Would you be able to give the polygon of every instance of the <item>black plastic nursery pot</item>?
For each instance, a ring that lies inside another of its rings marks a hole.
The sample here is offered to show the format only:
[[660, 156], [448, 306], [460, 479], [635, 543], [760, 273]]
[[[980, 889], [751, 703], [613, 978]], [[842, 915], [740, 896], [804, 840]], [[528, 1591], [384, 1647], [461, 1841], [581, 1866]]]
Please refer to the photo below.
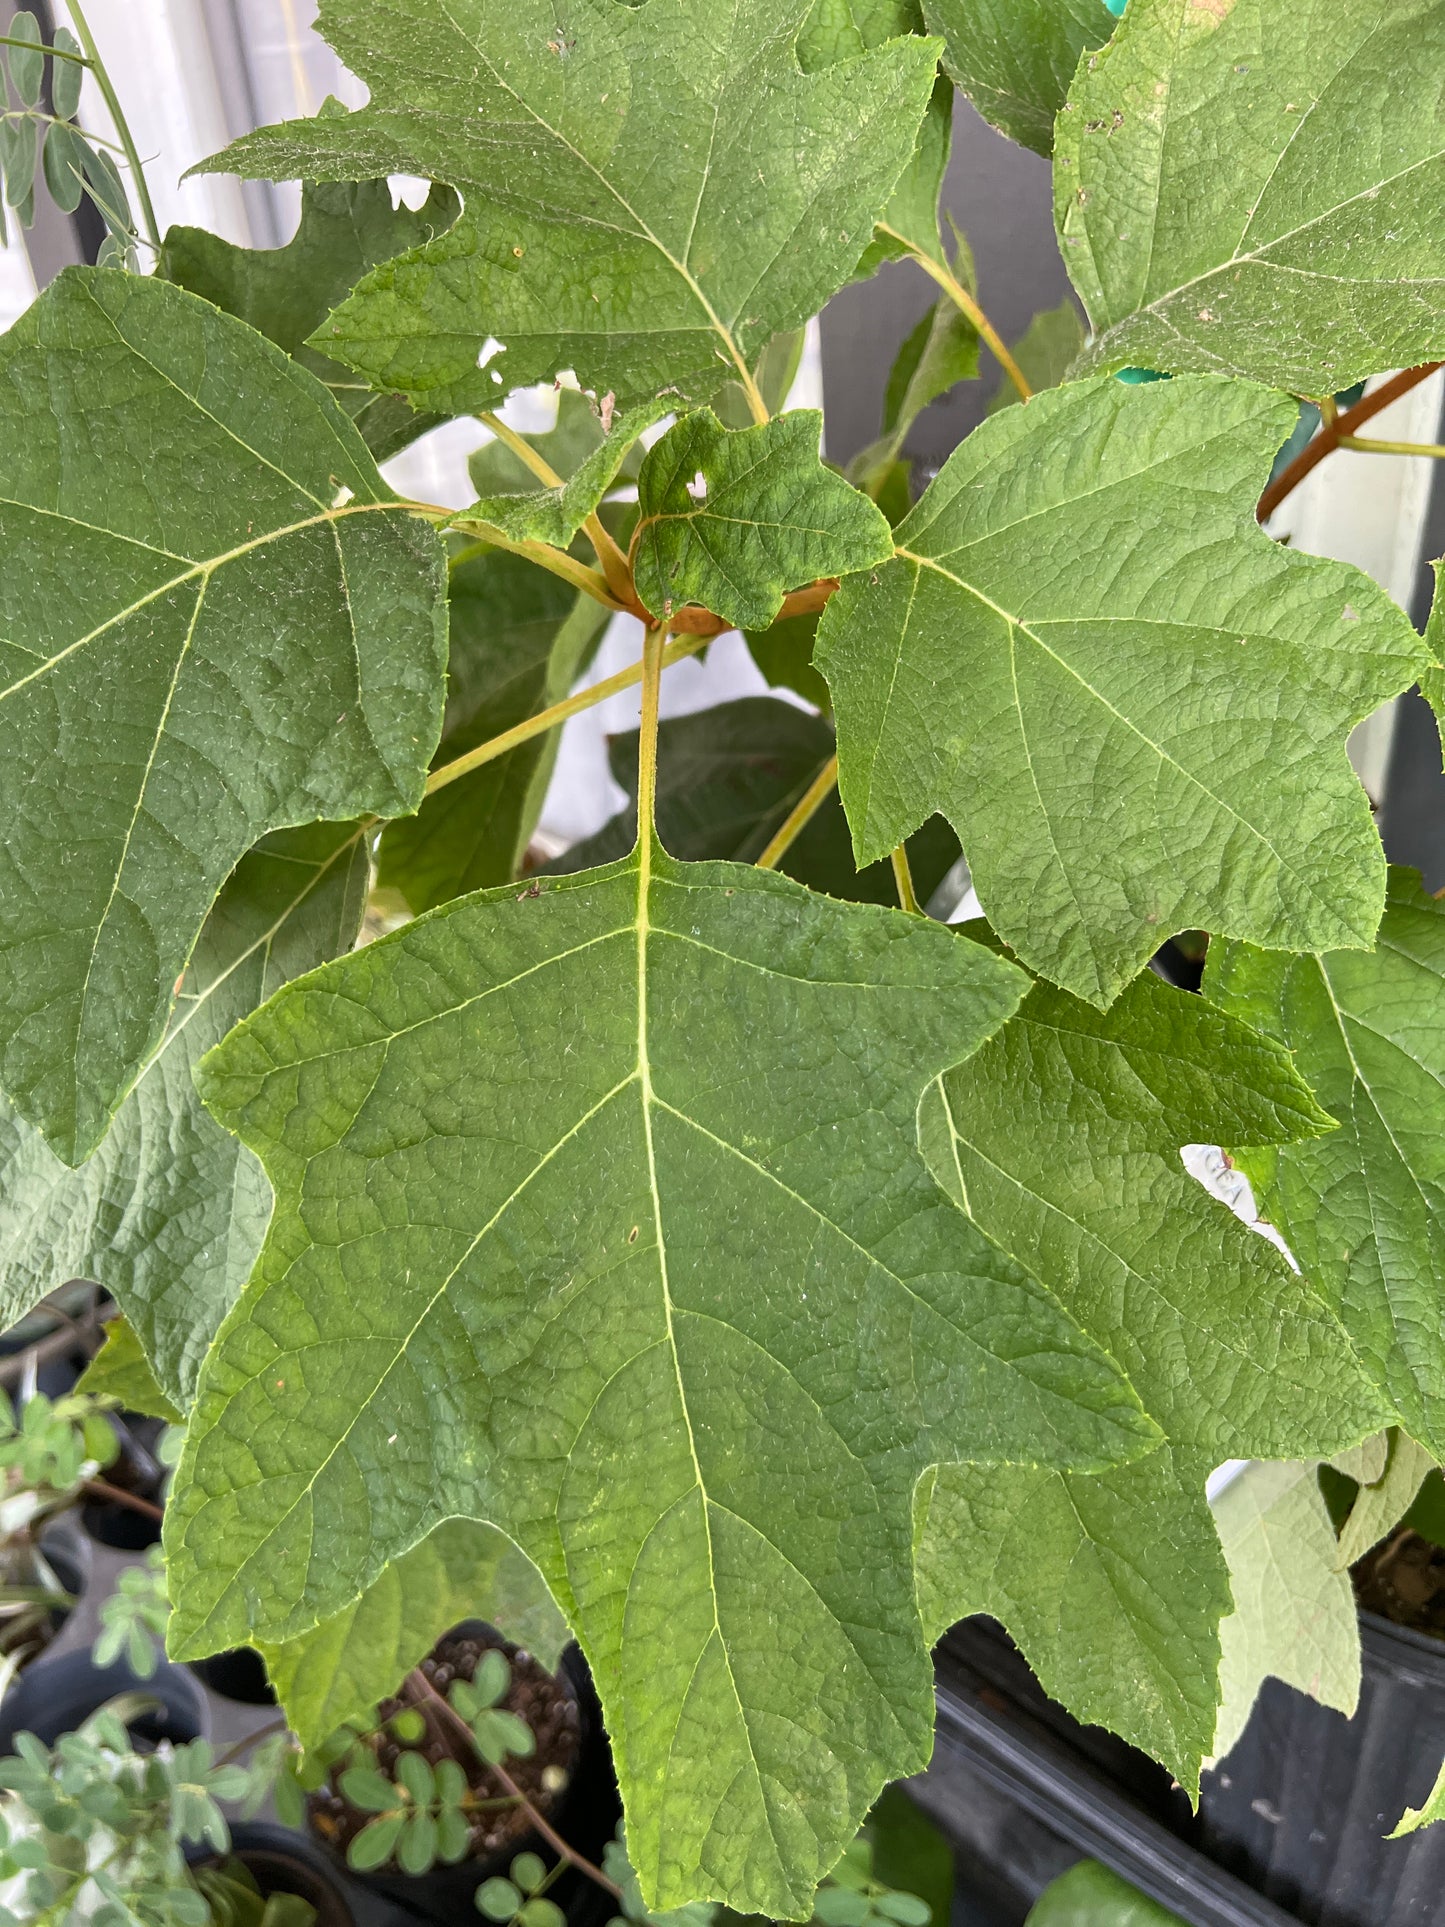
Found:
[[1445, 1641], [1363, 1611], [1360, 1616], [1363, 1674], [1359, 1707], [1351, 1720], [1277, 1681], [1267, 1681], [1238, 1745], [1205, 1780], [1201, 1806], [1201, 1842], [1210, 1855], [1312, 1927], [1405, 1927], [1436, 1921], [1445, 1913], [1445, 1826], [1430, 1827], [1398, 1840], [1387, 1839], [1406, 1808], [1422, 1806], [1445, 1756]]
[[142, 1679], [122, 1660], [98, 1667], [87, 1649], [39, 1660], [24, 1672], [0, 1704], [0, 1756], [13, 1753], [16, 1733], [30, 1731], [43, 1743], [51, 1746], [63, 1734], [72, 1731], [118, 1694], [139, 1693], [158, 1704], [127, 1722], [136, 1747], [149, 1750], [165, 1740], [179, 1745], [201, 1736], [205, 1730], [204, 1699], [186, 1669], [163, 1661], [150, 1679]]
[[[308, 1902], [316, 1911], [315, 1927], [362, 1927], [345, 1883], [337, 1878], [323, 1852], [304, 1836], [273, 1823], [251, 1822], [231, 1825], [231, 1854], [222, 1858], [239, 1861], [246, 1867], [264, 1899], [277, 1895], [296, 1896]], [[205, 1864], [222, 1864], [215, 1859]]]
[[1047, 1698], [1007, 1635], [990, 1619], [961, 1622], [942, 1640], [935, 1654], [938, 1720], [934, 1759], [925, 1773], [906, 1783], [909, 1794], [939, 1827], [953, 1848], [964, 1918], [983, 1927], [1020, 1927], [1041, 1890], [1083, 1857], [1096, 1859], [1194, 1927], [1289, 1927], [1295, 1916], [1199, 1850], [1187, 1799], [1159, 1766], [1102, 1729], [1082, 1726]]
[[276, 1695], [259, 1653], [250, 1647], [240, 1647], [189, 1663], [190, 1669], [212, 1693], [239, 1703], [254, 1706], [271, 1706], [277, 1703]]
[[[102, 1473], [105, 1484], [155, 1507], [163, 1502], [166, 1475], [154, 1449], [165, 1426], [162, 1421], [130, 1413], [108, 1415], [120, 1441], [120, 1454]], [[120, 1551], [144, 1551], [161, 1539], [161, 1521], [122, 1500], [99, 1496], [87, 1499], [80, 1510], [85, 1529], [100, 1543]]]
[[[579, 1744], [567, 1786], [546, 1817], [559, 1836], [594, 1865], [599, 1864], [621, 1816], [621, 1805], [595, 1688], [579, 1649], [573, 1644], [564, 1651], [556, 1674], [574, 1693], [579, 1717]], [[535, 1831], [526, 1831], [486, 1858], [479, 1856], [451, 1865], [437, 1865], [426, 1875], [410, 1876], [392, 1866], [360, 1873], [345, 1865], [344, 1851], [322, 1835], [321, 1846], [346, 1879], [387, 1900], [409, 1918], [443, 1927], [482, 1920], [472, 1898], [486, 1879], [506, 1874], [514, 1857], [523, 1852], [537, 1853], [550, 1865], [558, 1856]], [[570, 1927], [600, 1927], [618, 1911], [613, 1897], [577, 1870], [568, 1867], [547, 1889], [548, 1896], [564, 1911]], [[471, 1621], [456, 1632], [496, 1636], [495, 1629]], [[318, 1829], [318, 1810], [314, 1800], [307, 1819], [314, 1834]]]

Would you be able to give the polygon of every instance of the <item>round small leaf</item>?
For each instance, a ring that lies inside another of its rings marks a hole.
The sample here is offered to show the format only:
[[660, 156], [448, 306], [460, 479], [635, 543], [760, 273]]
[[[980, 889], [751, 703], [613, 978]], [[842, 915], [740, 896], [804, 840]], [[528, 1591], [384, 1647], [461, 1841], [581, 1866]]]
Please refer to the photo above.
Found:
[[496, 1706], [508, 1691], [511, 1683], [511, 1667], [505, 1655], [493, 1647], [484, 1653], [477, 1667], [472, 1683], [479, 1705]]
[[413, 1707], [404, 1707], [393, 1716], [389, 1723], [394, 1736], [405, 1745], [414, 1745], [422, 1739], [425, 1733], [425, 1719], [419, 1710]]
[[305, 1802], [302, 1788], [293, 1771], [283, 1770], [276, 1780], [272, 1794], [276, 1814], [282, 1825], [295, 1829], [302, 1825], [305, 1817]]
[[34, 122], [27, 120], [0, 120], [0, 166], [3, 170], [6, 202], [11, 206], [19, 206], [32, 191], [35, 169], [37, 146], [36, 128]]
[[348, 1865], [358, 1871], [369, 1871], [378, 1867], [390, 1858], [403, 1825], [403, 1816], [391, 1814], [372, 1822], [353, 1838], [349, 1845], [346, 1856]]
[[389, 1780], [373, 1766], [358, 1765], [349, 1768], [340, 1775], [339, 1791], [348, 1802], [363, 1811], [386, 1812], [400, 1805], [400, 1798], [396, 1789]]
[[419, 1752], [407, 1751], [399, 1755], [396, 1764], [396, 1779], [418, 1807], [430, 1806], [435, 1794], [435, 1781], [430, 1763]]
[[511, 1867], [511, 1877], [515, 1885], [528, 1895], [535, 1894], [547, 1876], [546, 1863], [536, 1853], [524, 1852], [514, 1857]]
[[861, 1927], [869, 1912], [869, 1903], [866, 1896], [854, 1890], [838, 1886], [825, 1886], [818, 1891], [814, 1903], [814, 1918], [828, 1927]]
[[521, 1910], [519, 1917], [523, 1927], [566, 1927], [565, 1915], [553, 1901], [544, 1897], [534, 1897], [526, 1901]]
[[443, 1807], [437, 1818], [437, 1858], [447, 1864], [455, 1864], [466, 1856], [470, 1843], [470, 1832], [466, 1816], [455, 1806]]
[[457, 1807], [467, 1796], [468, 1784], [465, 1773], [459, 1763], [453, 1758], [445, 1757], [435, 1766], [435, 1796], [443, 1807]]
[[476, 1908], [490, 1919], [499, 1922], [508, 1922], [514, 1918], [522, 1904], [522, 1895], [510, 1880], [500, 1877], [492, 1877], [482, 1884], [474, 1896]]
[[73, 213], [79, 205], [83, 192], [83, 183], [75, 137], [68, 126], [52, 125], [47, 128], [43, 154], [43, 168], [46, 185], [57, 208], [65, 214]]
[[[53, 60], [51, 89], [54, 112], [62, 120], [71, 120], [78, 110], [84, 69], [78, 61], [59, 58]], [[80, 55], [83, 51], [74, 36], [65, 27], [57, 27], [52, 45], [59, 51]]]

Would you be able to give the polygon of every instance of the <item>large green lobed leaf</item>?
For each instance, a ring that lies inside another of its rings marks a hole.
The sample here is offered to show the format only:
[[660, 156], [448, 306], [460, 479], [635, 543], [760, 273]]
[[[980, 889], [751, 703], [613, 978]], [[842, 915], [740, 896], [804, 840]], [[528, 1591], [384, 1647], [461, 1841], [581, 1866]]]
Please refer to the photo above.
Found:
[[417, 415], [399, 395], [376, 393], [349, 370], [306, 344], [309, 336], [369, 269], [448, 230], [454, 223], [461, 204], [449, 189], [434, 188], [419, 211], [395, 205], [386, 180], [354, 183], [303, 185], [300, 223], [291, 241], [277, 249], [245, 249], [197, 227], [175, 226], [167, 232], [156, 272], [257, 328], [325, 382], [340, 407], [352, 418], [378, 462], [407, 445], [440, 418]]
[[65, 272], [0, 342], [0, 806], [7, 828], [0, 860], [0, 1086], [68, 1163], [93, 1150], [159, 1039], [198, 931], [235, 862], [269, 829], [369, 812], [390, 816], [416, 807], [441, 718], [445, 609], [441, 547], [429, 530], [398, 510], [357, 433], [317, 381], [247, 326], [163, 281], [80, 268]]
[[1245, 384], [1196, 377], [1134, 388], [1107, 379], [1066, 386], [994, 416], [965, 441], [896, 532], [897, 560], [847, 580], [824, 612], [814, 659], [831, 686], [839, 734], [840, 786], [860, 862], [875, 860], [936, 809], [957, 828], [990, 920], [1026, 964], [1104, 1006], [1171, 932], [1197, 926], [1281, 948], [1369, 947], [1383, 906], [1385, 868], [1367, 802], [1344, 753], [1349, 728], [1417, 676], [1429, 654], [1401, 611], [1360, 571], [1273, 544], [1254, 523], [1253, 504], [1297, 412], [1294, 402]]
[[1053, 152], [1055, 118], [1063, 105], [1082, 53], [1105, 46], [1118, 22], [1102, 0], [924, 0], [928, 28], [944, 38], [944, 69], [983, 117], [1010, 138], [1046, 157]]
[[1378, 1387], [1411, 1434], [1439, 1459], [1445, 1456], [1445, 1337], [1440, 1313], [1445, 1284], [1445, 905], [1423, 892], [1416, 872], [1392, 868], [1387, 906], [1375, 951], [1299, 957], [1274, 956], [1239, 945], [1211, 944], [1206, 980], [1208, 997], [1282, 1040], [1341, 1129], [1324, 1139], [1259, 1152], [1245, 1136], [1222, 1140], [1239, 1147], [1264, 1213], [1277, 1225], [1312, 1283], [1336, 1309]]
[[360, 925], [370, 875], [366, 844], [356, 824], [323, 824], [273, 834], [245, 857], [222, 891], [192, 954], [166, 1034], [124, 1103], [104, 1143], [79, 1170], [62, 1163], [35, 1129], [0, 1098], [0, 1325], [11, 1325], [46, 1294], [73, 1277], [94, 1279], [115, 1296], [167, 1400], [184, 1411], [191, 1402], [202, 1356], [250, 1273], [270, 1216], [271, 1191], [257, 1160], [207, 1114], [191, 1076], [197, 1060], [285, 981], [351, 948]]
[[318, 345], [417, 404], [458, 412], [490, 406], [505, 389], [574, 369], [584, 386], [628, 402], [666, 391], [699, 403], [778, 331], [801, 325], [849, 278], [911, 155], [933, 84], [937, 43], [910, 36], [805, 76], [794, 49], [810, 0], [650, 0], [641, 8], [610, 0], [522, 0], [464, 0], [419, 11], [412, 0], [322, 0], [320, 29], [370, 90], [371, 104], [348, 117], [296, 122], [248, 136], [206, 166], [256, 177], [346, 180], [405, 171], [459, 188], [466, 208], [452, 233], [372, 273], [317, 336]]
[[310, 1632], [262, 1648], [267, 1670], [291, 1729], [304, 1748], [313, 1749], [350, 1720], [366, 1720], [447, 1631], [467, 1619], [485, 1617], [550, 1669], [555, 1669], [568, 1632], [537, 1569], [501, 1531], [470, 1520], [445, 1520], [382, 1572], [364, 1594]]
[[941, 1471], [920, 1550], [925, 1612], [934, 1628], [971, 1609], [1004, 1617], [1047, 1688], [1084, 1719], [1105, 1724], [1162, 1759], [1192, 1793], [1214, 1737], [1219, 1620], [1230, 1604], [1226, 1570], [1203, 1499], [1207, 1473], [1225, 1457], [1299, 1457], [1354, 1443], [1379, 1424], [1382, 1409], [1337, 1321], [1280, 1254], [1187, 1175], [1179, 1155], [1184, 1144], [1238, 1139], [1291, 1143], [1330, 1128], [1282, 1046], [1146, 973], [1105, 1013], [1040, 984], [1006, 1028], [929, 1092], [920, 1111], [921, 1142], [930, 1167], [963, 1211], [1052, 1290], [1123, 1367], [1170, 1442], [1151, 1456], [1094, 1479], [1047, 1471]]
[[739, 1908], [800, 1915], [885, 1780], [924, 1765], [932, 1742], [931, 1680], [914, 1594], [910, 1503], [919, 1472], [939, 1458], [1098, 1466], [1134, 1457], [1157, 1438], [1116, 1366], [939, 1194], [915, 1154], [915, 1105], [927, 1080], [1002, 1023], [1025, 986], [1017, 970], [921, 918], [829, 901], [775, 875], [732, 865], [679, 865], [650, 844], [608, 869], [462, 900], [284, 991], [206, 1060], [208, 1103], [263, 1157], [279, 1202], [256, 1276], [211, 1354], [167, 1519], [178, 1653], [294, 1636], [346, 1602], [442, 1516], [485, 1518], [507, 1532], [542, 1571], [597, 1676], [629, 1814], [629, 1845], [652, 1906], [720, 1895]]
[[1445, 355], [1445, 231], [1438, 214], [1445, 187], [1445, 96], [1440, 83], [1445, 0], [1132, 0], [1109, 47], [1081, 69], [1058, 127], [1055, 160], [1056, 213], [1064, 259], [1095, 330], [1081, 365], [1088, 370], [1134, 366], [1243, 375], [1311, 397], [1331, 394], [1373, 373]]

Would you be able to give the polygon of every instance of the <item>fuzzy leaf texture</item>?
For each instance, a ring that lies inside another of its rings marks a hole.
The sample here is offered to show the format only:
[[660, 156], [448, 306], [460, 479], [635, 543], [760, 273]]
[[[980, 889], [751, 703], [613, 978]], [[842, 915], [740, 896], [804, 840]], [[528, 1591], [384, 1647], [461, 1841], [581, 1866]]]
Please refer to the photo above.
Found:
[[1235, 1610], [1221, 1624], [1220, 1706], [1212, 1753], [1217, 1760], [1225, 1759], [1243, 1733], [1264, 1680], [1275, 1677], [1350, 1718], [1359, 1697], [1361, 1659], [1358, 1614], [1350, 1576], [1336, 1567], [1334, 1531], [1319, 1488], [1316, 1463], [1250, 1464], [1221, 1494], [1214, 1509], [1228, 1565]]
[[504, 1627], [509, 1637], [531, 1652], [546, 1668], [555, 1669], [568, 1633], [538, 1570], [503, 1533], [478, 1522], [454, 1518], [437, 1525], [425, 1538], [386, 1567], [358, 1599], [313, 1629], [288, 1641], [261, 1645], [267, 1669], [291, 1728], [304, 1749], [314, 1748], [351, 1719], [367, 1719], [381, 1700], [391, 1695], [442, 1635], [466, 1619], [481, 1617]]
[[0, 1322], [9, 1327], [46, 1294], [73, 1277], [94, 1279], [116, 1298], [167, 1400], [184, 1410], [191, 1402], [201, 1358], [250, 1272], [270, 1217], [271, 1193], [258, 1163], [202, 1106], [191, 1075], [198, 1059], [285, 981], [351, 948], [359, 928], [370, 874], [364, 839], [356, 825], [325, 824], [273, 834], [243, 859], [221, 893], [192, 954], [165, 1037], [122, 1106], [102, 1146], [77, 1170], [58, 1159], [38, 1132], [0, 1098]]
[[156, 272], [245, 321], [279, 345], [328, 385], [339, 406], [352, 417], [376, 460], [384, 460], [432, 426], [438, 418], [417, 415], [399, 395], [374, 393], [349, 370], [307, 345], [307, 339], [369, 269], [450, 229], [460, 209], [451, 190], [434, 187], [421, 210], [393, 206], [390, 185], [384, 181], [303, 186], [300, 223], [294, 236], [284, 247], [266, 250], [241, 248], [200, 228], [177, 226], [167, 232]]
[[269, 829], [415, 808], [440, 725], [446, 618], [441, 547], [429, 530], [397, 510], [356, 430], [318, 382], [247, 326], [162, 281], [80, 268], [61, 275], [0, 342], [0, 803], [8, 829], [0, 857], [0, 1086], [68, 1163], [92, 1151], [162, 1035], [181, 974], [218, 890], [240, 857]]
[[[435, 763], [445, 764], [566, 697], [599, 638], [609, 614], [602, 605], [517, 555], [495, 551], [461, 563], [450, 571], [450, 645], [447, 711]], [[478, 888], [500, 884], [517, 874], [541, 807], [557, 753], [558, 731], [529, 740], [426, 797], [416, 815], [395, 820], [385, 828], [378, 851], [378, 882], [400, 894], [414, 914]]]
[[820, 460], [822, 416], [815, 411], [796, 411], [749, 430], [726, 432], [705, 409], [677, 423], [645, 457], [639, 480], [640, 517], [634, 542], [635, 583], [644, 605], [661, 619], [692, 603], [713, 612], [733, 627], [764, 628], [777, 616], [787, 591], [817, 579], [860, 570], [890, 558], [894, 545], [888, 522], [876, 505]]
[[1024, 985], [1013, 968], [921, 919], [822, 898], [779, 876], [733, 865], [685, 866], [647, 845], [613, 867], [461, 900], [284, 991], [209, 1057], [201, 1073], [207, 1102], [263, 1159], [278, 1196], [273, 1226], [251, 1285], [212, 1352], [168, 1515], [174, 1649], [196, 1655], [247, 1637], [286, 1639], [335, 1611], [442, 1516], [482, 1517], [506, 1531], [541, 1570], [597, 1676], [628, 1811], [628, 1839], [650, 1906], [720, 1896], [741, 1909], [800, 1916], [884, 1781], [927, 1761], [933, 1690], [914, 1597], [910, 1496], [921, 1469], [938, 1458], [1101, 1465], [1135, 1456], [1158, 1437], [1115, 1365], [941, 1197], [914, 1153], [914, 1107], [928, 1078], [1003, 1022]]
[[1127, 366], [1237, 374], [1312, 397], [1333, 393], [1366, 376], [1445, 355], [1445, 233], [1438, 215], [1445, 184], [1445, 96], [1439, 83], [1445, 0], [1132, 0], [1107, 50], [1081, 69], [1058, 127], [1055, 157], [1056, 216], [1064, 259], [1095, 331], [1081, 364], [1087, 370]]
[[1196, 926], [1283, 948], [1369, 947], [1383, 906], [1385, 868], [1367, 801], [1344, 753], [1349, 728], [1416, 677], [1429, 654], [1403, 614], [1362, 572], [1273, 544], [1254, 523], [1253, 504], [1297, 412], [1294, 402], [1242, 383], [1194, 378], [1131, 388], [1109, 379], [1060, 388], [985, 421], [957, 450], [896, 534], [897, 560], [845, 582], [824, 613], [814, 658], [834, 693], [841, 789], [860, 863], [877, 859], [935, 809], [956, 827], [993, 926], [1028, 966], [1104, 1006], [1171, 932]]
[[[1163, 1759], [1191, 1790], [1214, 1735], [1218, 1621], [1230, 1604], [1222, 1556], [1210, 1530], [1203, 1485], [1224, 1457], [1294, 1457], [1353, 1443], [1379, 1424], [1380, 1407], [1335, 1319], [1279, 1254], [1184, 1172], [1180, 1147], [1237, 1135], [1239, 1121], [1264, 1142], [1309, 1138], [1330, 1127], [1282, 1047], [1146, 973], [1104, 1014], [1041, 983], [1005, 1029], [928, 1093], [920, 1113], [921, 1142], [934, 1175], [978, 1225], [1044, 1282], [1122, 1366], [1169, 1440], [1155, 1455], [1095, 1479], [1027, 1472], [939, 1474], [951, 1518], [929, 1521], [928, 1541], [947, 1564], [932, 1573], [933, 1626], [979, 1608], [1004, 1617], [1047, 1688], [1085, 1720], [1103, 1723]], [[1048, 1537], [1019, 1529], [1047, 1517]]]
[[[911, 155], [933, 84], [937, 43], [911, 36], [805, 76], [794, 49], [810, 0], [651, 0], [640, 8], [603, 0], [469, 0], [419, 10], [413, 0], [322, 0], [319, 27], [371, 93], [370, 105], [351, 116], [289, 123], [245, 137], [206, 166], [258, 178], [344, 180], [408, 171], [460, 190], [466, 210], [450, 234], [370, 274], [317, 335], [318, 346], [421, 406], [457, 413], [493, 406], [504, 390], [573, 369], [583, 385], [627, 403], [659, 394], [701, 403], [776, 332], [803, 324], [851, 274]], [[503, 344], [483, 369], [477, 361], [492, 342]]]
[[981, 115], [1008, 137], [1046, 157], [1053, 152], [1055, 118], [1063, 105], [1082, 53], [1105, 46], [1117, 23], [1103, 0], [924, 0], [928, 28], [944, 38], [944, 69]]
[[1293, 958], [1236, 946], [1210, 945], [1206, 995], [1289, 1045], [1304, 1076], [1342, 1128], [1325, 1139], [1253, 1155], [1246, 1139], [1235, 1139], [1264, 1213], [1276, 1224], [1312, 1283], [1335, 1307], [1376, 1383], [1411, 1435], [1439, 1459], [1445, 1456], [1445, 1337], [1439, 1312], [1445, 1285], [1445, 905], [1423, 892], [1416, 872], [1392, 868], [1388, 903], [1376, 950]]

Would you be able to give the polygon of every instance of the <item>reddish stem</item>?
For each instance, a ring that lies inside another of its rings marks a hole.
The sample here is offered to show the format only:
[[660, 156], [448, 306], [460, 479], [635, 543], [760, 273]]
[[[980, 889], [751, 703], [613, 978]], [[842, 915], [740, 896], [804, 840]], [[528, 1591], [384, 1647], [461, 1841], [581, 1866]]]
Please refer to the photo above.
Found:
[[[621, 1888], [595, 1865], [567, 1843], [500, 1764], [487, 1762], [488, 1769], [525, 1812], [536, 1830], [558, 1854], [619, 1900], [623, 1897]], [[456, 1736], [463, 1740], [471, 1752], [476, 1753], [476, 1739], [469, 1726], [432, 1684], [418, 1667], [410, 1673], [405, 1684], [423, 1697], [438, 1716], [452, 1727]]]
[[1316, 466], [1337, 448], [1342, 437], [1355, 434], [1361, 426], [1434, 373], [1441, 363], [1431, 362], [1396, 374], [1347, 410], [1325, 423], [1313, 439], [1280, 473], [1263, 492], [1257, 508], [1257, 520], [1265, 522]]
[[90, 1478], [83, 1482], [82, 1489], [87, 1495], [113, 1503], [134, 1511], [158, 1523], [163, 1521], [164, 1515], [162, 1508], [139, 1496], [128, 1492], [100, 1478]]

